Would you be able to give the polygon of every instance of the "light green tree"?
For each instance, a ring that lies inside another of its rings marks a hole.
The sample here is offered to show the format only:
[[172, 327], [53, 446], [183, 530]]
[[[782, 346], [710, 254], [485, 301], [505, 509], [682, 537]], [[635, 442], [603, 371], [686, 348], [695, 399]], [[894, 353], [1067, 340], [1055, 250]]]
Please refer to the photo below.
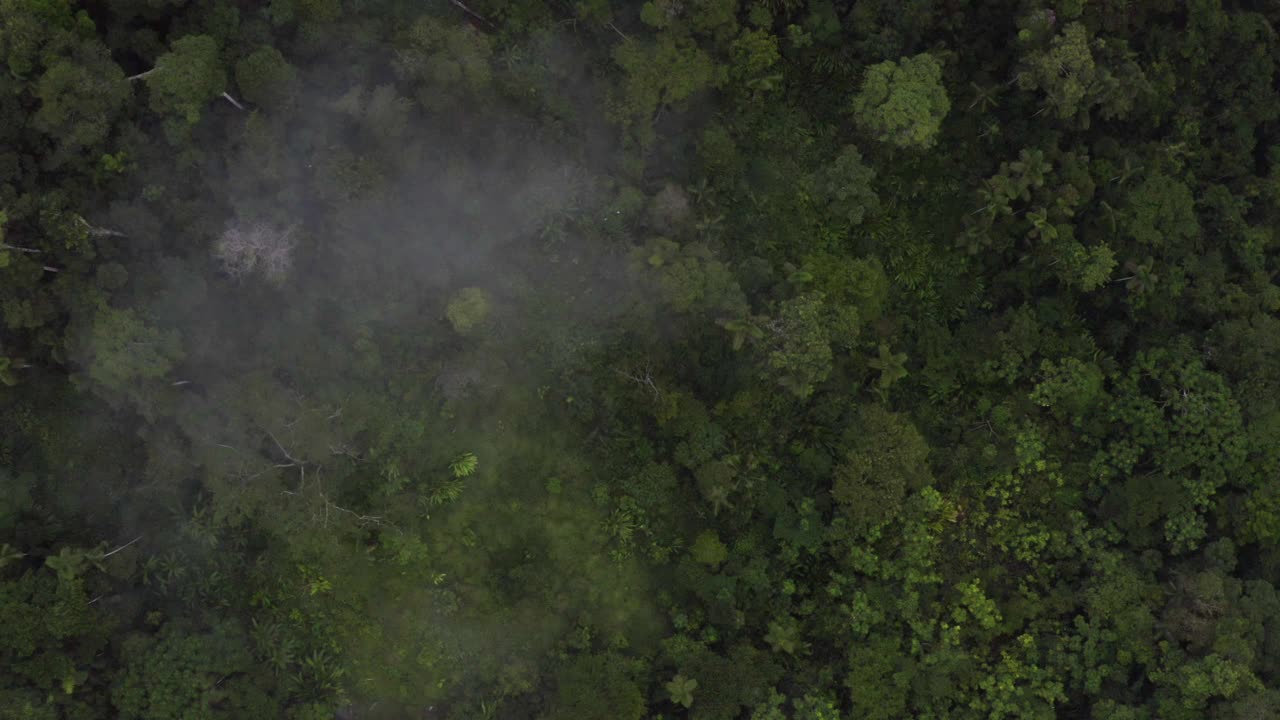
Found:
[[1067, 25], [1061, 34], [1055, 37], [1047, 50], [1030, 56], [1027, 61], [1027, 71], [1019, 76], [1021, 86], [1027, 89], [1042, 89], [1060, 118], [1069, 118], [1088, 106], [1087, 98], [1102, 77], [1090, 49], [1087, 29], [1082, 23], [1074, 22]]
[[184, 354], [177, 333], [160, 329], [148, 323], [133, 310], [104, 307], [97, 311], [85, 337], [74, 344], [75, 354], [85, 366], [88, 386], [113, 405], [130, 399], [144, 414], [148, 413], [149, 393], [144, 390], [145, 384], [164, 376]]
[[638, 720], [645, 715], [645, 702], [639, 688], [632, 679], [622, 658], [609, 654], [605, 655], [581, 655], [572, 659], [557, 674], [557, 692], [550, 711], [542, 716], [543, 720]]
[[36, 94], [40, 101], [40, 107], [34, 118], [36, 127], [57, 141], [63, 150], [68, 152], [95, 146], [103, 140], [110, 130], [112, 122], [128, 97], [129, 89], [123, 72], [111, 59], [105, 48], [94, 45], [74, 59], [61, 59], [49, 67], [36, 84]]
[[728, 549], [720, 539], [717, 533], [713, 530], [706, 530], [699, 534], [694, 544], [690, 549], [692, 555], [696, 561], [714, 568], [718, 566], [728, 558]]
[[77, 4], [67, 0], [0, 0], [0, 62], [13, 78], [26, 79], [37, 69], [50, 63], [51, 59], [65, 57], [71, 48], [85, 38], [92, 37], [97, 31], [87, 11], [74, 9]]
[[469, 287], [461, 290], [448, 302], [445, 313], [446, 317], [455, 330], [459, 333], [465, 335], [471, 334], [483, 326], [489, 315], [491, 308], [491, 301], [489, 293], [479, 287]]
[[682, 706], [687, 709], [692, 706], [694, 699], [694, 692], [698, 685], [697, 679], [687, 678], [680, 674], [677, 674], [668, 682], [664, 686], [672, 702]]
[[876, 383], [876, 392], [883, 400], [887, 395], [888, 391], [895, 382], [907, 376], [908, 372], [905, 367], [907, 357], [905, 353], [893, 353], [887, 343], [879, 343], [877, 356], [868, 361], [868, 366], [880, 373]]
[[831, 373], [834, 355], [831, 347], [833, 330], [837, 325], [821, 293], [806, 293], [783, 303], [774, 317], [765, 324], [766, 334], [764, 341], [768, 349], [768, 373], [782, 386], [801, 398], [809, 397], [813, 393], [815, 385], [824, 381]]
[[1133, 238], [1144, 245], [1160, 248], [1176, 243], [1193, 239], [1198, 235], [1200, 228], [1195, 212], [1195, 201], [1191, 191], [1185, 183], [1162, 174], [1150, 176], [1128, 195], [1128, 214], [1125, 218], [1125, 227]]
[[218, 45], [212, 37], [204, 35], [189, 35], [172, 43], [171, 51], [159, 57], [153, 69], [133, 79], [145, 78], [150, 94], [151, 109], [167, 117], [166, 130], [172, 142], [184, 137], [189, 128], [198, 122], [205, 106], [226, 91], [227, 76], [219, 55]]
[[1024, 55], [1022, 72], [1017, 75], [1019, 86], [1027, 90], [1040, 90], [1044, 92], [1048, 104], [1061, 120], [1076, 118], [1087, 127], [1090, 110], [1097, 107], [1103, 118], [1122, 117], [1132, 109], [1135, 97], [1149, 90], [1147, 79], [1130, 52], [1118, 43], [1110, 47], [1104, 40], [1091, 38], [1085, 25], [1079, 22], [1071, 22], [1045, 46], [1036, 33], [1023, 29], [1021, 41], [1040, 48]]
[[835, 222], [856, 225], [861, 223], [866, 215], [879, 209], [879, 199], [871, 185], [876, 175], [875, 170], [865, 164], [856, 146], [847, 144], [834, 159], [815, 176], [816, 195], [824, 202], [829, 215]]
[[297, 95], [297, 72], [278, 50], [269, 46], [262, 46], [237, 62], [235, 68], [235, 79], [241, 93], [246, 100], [261, 107], [276, 110], [286, 109], [292, 105]]
[[466, 24], [445, 23], [433, 17], [424, 16], [412, 24], [400, 37], [394, 65], [397, 74], [416, 89], [415, 97], [421, 106], [429, 110], [447, 110], [461, 101], [473, 101], [484, 96], [492, 82], [491, 60], [493, 45], [489, 37]]
[[696, 242], [682, 246], [674, 241], [661, 237], [652, 239], [641, 248], [632, 251], [632, 270], [652, 284], [660, 298], [678, 313], [713, 312], [734, 317], [745, 316], [748, 307], [745, 297], [729, 266], [720, 260], [706, 243]]
[[907, 495], [928, 485], [932, 477], [927, 462], [929, 448], [925, 440], [909, 419], [885, 409], [881, 404], [864, 406], [858, 413], [857, 425], [845, 434], [847, 448], [842, 462], [836, 467], [832, 494], [843, 510], [847, 518], [860, 528], [873, 526], [892, 519], [900, 513]]
[[635, 127], [643, 144], [653, 140], [652, 119], [658, 108], [682, 102], [701, 91], [721, 86], [728, 77], [727, 69], [689, 38], [665, 33], [657, 42], [630, 42], [619, 45], [614, 54], [615, 60], [624, 71], [625, 80], [613, 103], [613, 116], [618, 122]]
[[928, 148], [934, 145], [941, 123], [951, 106], [942, 82], [941, 66], [933, 56], [926, 53], [895, 62], [885, 61], [867, 68], [861, 88], [852, 101], [850, 108], [858, 125], [878, 140], [905, 148]]

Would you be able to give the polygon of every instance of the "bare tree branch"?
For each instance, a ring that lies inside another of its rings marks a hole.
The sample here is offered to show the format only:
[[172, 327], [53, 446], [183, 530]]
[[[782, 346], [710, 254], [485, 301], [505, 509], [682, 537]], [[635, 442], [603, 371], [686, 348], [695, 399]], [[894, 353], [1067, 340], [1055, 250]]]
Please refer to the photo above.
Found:
[[[278, 440], [271, 431], [267, 431], [268, 436], [271, 438], [277, 447], [293, 465], [303, 465], [303, 463], [291, 455]], [[283, 466], [288, 468], [289, 465]]]
[[632, 371], [626, 371], [615, 369], [616, 374], [641, 386], [649, 390], [656, 399], [661, 397], [661, 392], [653, 379], [651, 368], [647, 365], [640, 369]]
[[125, 233], [118, 231], [92, 225], [82, 217], [76, 218], [82, 226], [88, 231], [91, 236], [98, 237], [126, 237]]
[[105, 553], [102, 557], [104, 559], [121, 551], [136, 543], [144, 537], [140, 535], [127, 543], [109, 552]]
[[449, 0], [453, 5], [459, 8], [472, 17], [492, 29], [495, 28], [494, 24], [481, 15], [470, 8], [459, 0]]
[[262, 221], [248, 225], [234, 224], [228, 227], [214, 246], [214, 253], [230, 277], [238, 279], [256, 272], [275, 282], [282, 280], [291, 268], [293, 251], [297, 243], [296, 234], [296, 225], [283, 228], [275, 228]]

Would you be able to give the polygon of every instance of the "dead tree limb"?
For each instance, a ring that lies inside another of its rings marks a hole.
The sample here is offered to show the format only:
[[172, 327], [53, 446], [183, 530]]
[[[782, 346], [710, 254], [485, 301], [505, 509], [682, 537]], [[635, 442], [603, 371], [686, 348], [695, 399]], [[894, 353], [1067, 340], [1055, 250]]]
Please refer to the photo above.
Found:
[[631, 371], [624, 371], [619, 369], [615, 369], [615, 373], [621, 377], [630, 381], [646, 389], [652, 393], [655, 399], [661, 399], [661, 393], [652, 377], [652, 370], [647, 366], [641, 370]]
[[140, 535], [127, 543], [118, 547], [110, 552], [105, 553], [102, 557], [104, 559], [121, 551], [136, 543], [144, 537]]
[[450, 0], [451, 4], [459, 8], [473, 18], [492, 29], [497, 29], [494, 24], [484, 17], [470, 8], [459, 0]]
[[76, 218], [82, 226], [88, 231], [91, 236], [96, 237], [126, 237], [125, 233], [107, 228], [100, 227], [92, 225], [82, 217]]
[[305, 464], [293, 457], [270, 431], [267, 431], [268, 436], [271, 438], [276, 446], [292, 464], [299, 465]]

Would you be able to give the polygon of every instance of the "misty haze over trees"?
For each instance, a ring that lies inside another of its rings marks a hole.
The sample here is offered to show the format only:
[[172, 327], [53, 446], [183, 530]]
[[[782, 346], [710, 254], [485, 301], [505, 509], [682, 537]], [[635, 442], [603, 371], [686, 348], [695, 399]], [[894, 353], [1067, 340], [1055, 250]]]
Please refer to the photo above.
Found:
[[369, 720], [1273, 720], [1280, 717], [1280, 283], [1280, 3], [1236, 0], [525, 0], [0, 0], [0, 720]]

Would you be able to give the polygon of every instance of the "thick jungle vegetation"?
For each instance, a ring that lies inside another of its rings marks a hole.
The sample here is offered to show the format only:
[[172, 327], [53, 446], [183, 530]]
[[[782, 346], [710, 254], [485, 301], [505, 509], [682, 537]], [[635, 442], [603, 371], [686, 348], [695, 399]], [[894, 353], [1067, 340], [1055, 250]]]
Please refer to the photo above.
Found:
[[446, 719], [453, 720], [1268, 720], [1280, 712], [1280, 3], [1250, 0], [709, 0], [0, 0], [0, 720]]

